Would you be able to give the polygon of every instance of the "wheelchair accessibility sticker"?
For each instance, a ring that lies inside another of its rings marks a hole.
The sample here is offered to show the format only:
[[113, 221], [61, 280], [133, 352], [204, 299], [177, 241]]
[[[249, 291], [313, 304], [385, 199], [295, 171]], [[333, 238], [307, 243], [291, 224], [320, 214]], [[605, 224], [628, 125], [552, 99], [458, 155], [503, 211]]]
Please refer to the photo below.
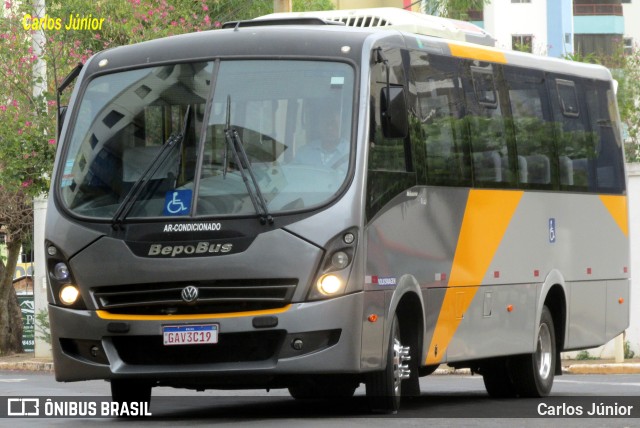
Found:
[[555, 243], [556, 241], [556, 223], [555, 218], [550, 218], [549, 221], [549, 242], [551, 243]]
[[176, 216], [189, 214], [191, 205], [192, 193], [192, 189], [185, 189], [183, 190], [174, 190], [167, 192], [165, 197], [164, 212], [164, 216]]

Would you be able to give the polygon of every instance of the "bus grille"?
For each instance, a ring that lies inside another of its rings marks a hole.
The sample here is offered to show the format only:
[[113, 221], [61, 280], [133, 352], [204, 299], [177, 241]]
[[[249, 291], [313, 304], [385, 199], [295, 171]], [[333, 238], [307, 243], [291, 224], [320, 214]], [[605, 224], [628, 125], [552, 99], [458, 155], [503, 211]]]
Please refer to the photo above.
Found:
[[[120, 314], [160, 315], [200, 314], [238, 312], [280, 308], [290, 303], [298, 280], [284, 279], [269, 279], [267, 280], [220, 280], [205, 282], [144, 284], [98, 287], [91, 290], [98, 309]], [[197, 299], [193, 302], [189, 303], [182, 298], [183, 290], [189, 286], [194, 286], [197, 290]]]
[[218, 344], [192, 346], [190, 345], [164, 346], [162, 336], [117, 336], [111, 338], [120, 357], [126, 364], [135, 365], [206, 364], [264, 361], [273, 358], [281, 347], [286, 334], [283, 330], [268, 330], [268, 331], [222, 334]]

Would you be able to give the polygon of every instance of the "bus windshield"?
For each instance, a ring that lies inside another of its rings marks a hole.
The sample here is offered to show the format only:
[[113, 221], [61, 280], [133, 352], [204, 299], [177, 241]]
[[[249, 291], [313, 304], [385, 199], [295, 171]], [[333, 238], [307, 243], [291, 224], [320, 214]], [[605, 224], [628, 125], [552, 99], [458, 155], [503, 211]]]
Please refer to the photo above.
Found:
[[[354, 86], [353, 68], [345, 63], [322, 61], [272, 60], [224, 60], [166, 65], [102, 75], [90, 81], [83, 93], [61, 168], [65, 170], [58, 184], [63, 202], [74, 214], [94, 218], [154, 218], [168, 216], [243, 216], [256, 214], [256, 205], [252, 195], [255, 191], [262, 194], [268, 213], [275, 214], [318, 206], [331, 200], [345, 182], [350, 163]], [[230, 146], [228, 135], [234, 134], [239, 150]], [[247, 183], [247, 172], [256, 179]]]

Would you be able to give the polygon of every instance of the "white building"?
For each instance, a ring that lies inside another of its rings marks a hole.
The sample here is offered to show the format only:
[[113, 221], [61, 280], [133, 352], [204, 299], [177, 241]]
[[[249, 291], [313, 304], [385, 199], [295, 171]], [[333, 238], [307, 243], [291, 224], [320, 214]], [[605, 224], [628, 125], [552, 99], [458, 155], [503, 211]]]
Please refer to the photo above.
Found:
[[640, 0], [622, 0], [624, 23], [624, 40], [625, 50], [627, 51], [635, 47], [640, 49]]
[[531, 52], [541, 55], [547, 55], [549, 41], [547, 35], [547, 0], [531, 0], [527, 2], [514, 2], [510, 0], [492, 0], [484, 9], [484, 27], [496, 40], [496, 46], [506, 49], [531, 47]]

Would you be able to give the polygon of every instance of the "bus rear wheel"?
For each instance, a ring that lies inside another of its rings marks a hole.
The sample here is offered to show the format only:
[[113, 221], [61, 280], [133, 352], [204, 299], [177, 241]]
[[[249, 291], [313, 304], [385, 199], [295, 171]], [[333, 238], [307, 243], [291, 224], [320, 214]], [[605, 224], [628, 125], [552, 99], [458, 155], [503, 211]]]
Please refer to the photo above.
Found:
[[513, 357], [511, 364], [511, 374], [519, 396], [524, 397], [531, 397], [535, 398], [547, 396], [550, 392], [553, 384], [556, 366], [556, 346], [554, 325], [553, 318], [550, 311], [547, 306], [543, 306], [540, 323], [538, 327], [535, 353]]
[[494, 398], [507, 398], [516, 397], [517, 391], [510, 375], [509, 364], [510, 362], [507, 356], [490, 360], [481, 366], [481, 374], [482, 374], [485, 387], [489, 395]]
[[366, 394], [372, 411], [386, 413], [395, 413], [399, 409], [402, 392], [402, 381], [410, 378], [410, 370], [407, 363], [410, 359], [410, 347], [401, 345], [400, 324], [395, 314], [392, 323], [389, 343], [387, 355], [387, 362], [386, 367], [383, 371], [372, 373], [369, 378], [366, 384]]

